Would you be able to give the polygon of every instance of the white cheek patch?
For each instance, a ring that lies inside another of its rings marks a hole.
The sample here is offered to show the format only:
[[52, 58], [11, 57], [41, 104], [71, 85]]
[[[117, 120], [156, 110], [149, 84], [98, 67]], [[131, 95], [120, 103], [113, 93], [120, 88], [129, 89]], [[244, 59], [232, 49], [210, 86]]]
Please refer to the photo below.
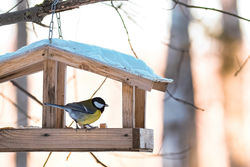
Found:
[[94, 101], [94, 105], [98, 108], [100, 109], [104, 107], [104, 104], [102, 104], [96, 101]]

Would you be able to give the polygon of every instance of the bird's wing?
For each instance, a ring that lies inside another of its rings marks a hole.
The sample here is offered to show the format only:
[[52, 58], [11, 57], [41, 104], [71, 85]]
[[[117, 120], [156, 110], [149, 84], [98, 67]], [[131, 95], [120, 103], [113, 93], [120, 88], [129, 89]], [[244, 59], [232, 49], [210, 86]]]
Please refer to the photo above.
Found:
[[92, 114], [95, 113], [89, 110], [88, 109], [86, 106], [78, 103], [70, 103], [65, 106], [66, 107], [73, 109], [72, 110], [84, 113]]

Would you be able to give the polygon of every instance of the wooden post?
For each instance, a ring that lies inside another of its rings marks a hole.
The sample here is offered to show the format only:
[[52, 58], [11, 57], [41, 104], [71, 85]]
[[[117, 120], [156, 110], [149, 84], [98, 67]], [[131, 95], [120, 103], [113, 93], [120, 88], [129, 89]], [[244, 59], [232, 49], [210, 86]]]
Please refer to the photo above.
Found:
[[145, 109], [146, 101], [145, 103], [146, 99], [146, 91], [139, 88], [135, 87], [135, 127], [138, 128], [145, 128]]
[[[57, 64], [57, 99], [56, 97], [57, 102], [56, 104], [64, 105], [65, 103], [65, 92], [66, 72], [66, 64], [59, 62]], [[60, 109], [58, 109], [56, 110], [57, 118], [56, 126], [57, 128], [61, 128], [65, 127], [65, 114], [64, 110]]]
[[134, 92], [135, 88], [134, 86], [131, 86], [125, 83], [122, 83], [122, 112], [123, 124], [123, 128], [134, 128], [135, 126], [135, 90]]
[[[45, 59], [47, 60], [44, 60], [43, 83], [43, 102], [55, 104], [63, 104], [64, 102], [64, 97], [65, 77], [65, 65], [49, 59]], [[44, 106], [43, 110], [42, 125], [43, 128], [63, 128], [64, 126], [64, 112], [62, 112], [58, 109], [52, 107]]]

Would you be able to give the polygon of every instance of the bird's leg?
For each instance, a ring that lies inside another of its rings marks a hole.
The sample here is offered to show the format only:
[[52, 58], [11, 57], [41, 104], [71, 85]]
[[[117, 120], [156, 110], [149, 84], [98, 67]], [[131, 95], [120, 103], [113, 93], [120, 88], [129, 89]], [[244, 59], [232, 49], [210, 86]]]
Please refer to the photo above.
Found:
[[75, 121], [76, 125], [76, 130], [79, 129], [80, 129], [78, 125], [77, 121]]

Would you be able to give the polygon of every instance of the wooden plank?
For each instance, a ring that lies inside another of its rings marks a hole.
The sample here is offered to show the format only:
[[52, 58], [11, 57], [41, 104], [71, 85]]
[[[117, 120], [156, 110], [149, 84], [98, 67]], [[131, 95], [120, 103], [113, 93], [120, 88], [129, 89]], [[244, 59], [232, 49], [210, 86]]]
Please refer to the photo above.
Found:
[[[33, 72], [32, 69], [33, 68], [27, 68], [33, 65], [43, 61], [44, 60], [44, 56], [43, 58], [45, 48], [43, 47], [41, 48], [37, 48], [36, 50], [32, 50], [28, 52], [21, 55], [16, 55], [9, 58], [4, 61], [0, 62], [0, 77], [6, 76], [7, 75], [15, 71], [20, 71], [29, 69], [31, 74]], [[26, 71], [26, 74], [29, 74], [29, 71]]]
[[134, 86], [131, 86], [125, 83], [122, 83], [122, 118], [123, 128], [134, 128], [135, 126], [135, 90]]
[[[65, 88], [66, 80], [66, 65], [63, 63], [57, 62], [57, 89], [56, 91], [57, 95], [56, 100], [56, 104], [63, 105], [65, 104], [65, 92], [66, 86]], [[61, 128], [65, 127], [65, 114], [64, 110], [60, 109], [56, 109], [56, 115], [57, 119], [56, 124], [56, 128]]]
[[135, 87], [135, 128], [145, 128], [145, 113], [146, 97], [146, 91], [139, 88]]
[[72, 53], [55, 48], [51, 47], [50, 46], [50, 51], [54, 56], [50, 58], [59, 62], [63, 62], [67, 65], [77, 68], [83, 69], [87, 71], [93, 72], [100, 75], [106, 76], [112, 79], [127, 83], [128, 84], [132, 86], [136, 86], [142, 89], [150, 91], [152, 89], [153, 83], [151, 80], [135, 75], [119, 69], [115, 68], [109, 66], [82, 56], [78, 56]]
[[0, 76], [0, 83], [11, 80], [12, 79], [13, 79], [25, 76], [25, 75], [29, 75], [43, 70], [43, 62], [39, 62], [39, 63], [34, 64], [15, 71], [11, 71], [8, 73], [4, 75]]
[[[56, 100], [57, 94], [57, 70], [58, 70], [57, 66], [57, 62], [53, 60], [48, 59], [44, 61], [43, 83], [43, 102], [55, 104], [57, 103], [57, 98]], [[42, 127], [45, 128], [56, 128], [57, 124], [57, 115], [56, 108], [45, 106], [43, 108], [42, 123]]]
[[84, 151], [144, 151], [153, 152], [153, 131], [150, 129], [142, 129], [120, 128], [110, 128], [98, 129], [100, 128], [91, 130], [81, 129], [76, 130], [74, 129], [0, 129], [0, 152], [20, 152], [43, 151]]
[[154, 143], [154, 137], [153, 130], [151, 129], [136, 128], [134, 129], [133, 130], [133, 147], [134, 149], [138, 148], [138, 151], [144, 151], [149, 150], [153, 151]]
[[164, 92], [166, 91], [168, 84], [167, 82], [153, 82], [153, 87], [152, 88], [156, 90], [158, 90]]

